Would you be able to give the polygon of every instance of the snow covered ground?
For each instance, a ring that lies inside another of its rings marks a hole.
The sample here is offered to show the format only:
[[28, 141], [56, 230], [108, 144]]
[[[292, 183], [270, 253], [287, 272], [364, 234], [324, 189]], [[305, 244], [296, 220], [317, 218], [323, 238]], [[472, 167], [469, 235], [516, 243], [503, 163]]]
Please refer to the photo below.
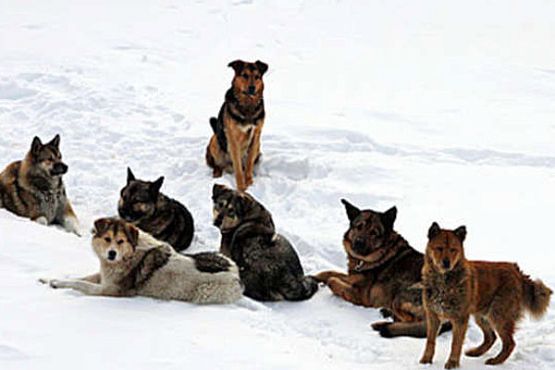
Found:
[[[278, 229], [293, 241], [309, 274], [330, 268], [344, 269], [345, 258], [340, 241], [348, 223], [339, 200], [343, 196], [360, 206], [384, 210], [395, 204], [400, 209], [396, 227], [416, 248], [424, 250], [426, 231], [433, 220], [447, 227], [468, 226], [467, 254], [470, 258], [518, 261], [523, 270], [555, 287], [553, 228], [555, 201], [555, 47], [555, 3], [547, 1], [368, 1], [364, 2], [235, 0], [230, 2], [196, 1], [0, 1], [0, 167], [24, 156], [34, 134], [46, 140], [60, 132], [64, 157], [70, 168], [65, 182], [85, 232], [98, 216], [113, 215], [128, 164], [141, 179], [167, 178], [162, 191], [186, 204], [195, 216], [198, 233], [191, 251], [216, 250], [220, 237], [211, 223], [210, 189], [214, 182], [203, 158], [210, 131], [207, 118], [217, 113], [233, 72], [225, 65], [233, 59], [263, 60], [271, 66], [265, 79], [267, 118], [261, 145], [265, 156], [251, 192], [273, 213]], [[204, 307], [145, 299], [91, 298], [67, 291], [53, 291], [35, 282], [40, 277], [78, 276], [94, 271], [98, 264], [90, 249], [90, 236], [79, 238], [58, 229], [39, 226], [0, 210], [0, 369], [368, 369], [443, 368], [451, 335], [440, 337], [434, 366], [417, 365], [425, 341], [412, 339], [382, 340], [368, 325], [379, 317], [376, 310], [356, 307], [332, 296], [324, 287], [310, 302], [261, 304], [245, 299], [234, 305]], [[555, 304], [541, 322], [524, 321], [516, 335], [517, 349], [502, 369], [555, 369]], [[462, 358], [464, 369], [480, 369], [484, 359]], [[482, 340], [479, 331], [472, 324], [465, 347]], [[229, 176], [218, 181], [233, 184]]]

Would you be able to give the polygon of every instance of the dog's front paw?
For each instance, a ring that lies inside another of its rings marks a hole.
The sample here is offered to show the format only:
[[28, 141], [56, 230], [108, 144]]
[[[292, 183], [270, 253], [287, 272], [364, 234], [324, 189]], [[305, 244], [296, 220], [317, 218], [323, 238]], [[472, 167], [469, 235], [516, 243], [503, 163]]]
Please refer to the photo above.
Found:
[[451, 359], [447, 361], [444, 366], [445, 369], [451, 369], [458, 368], [460, 365], [458, 360], [451, 360]]
[[51, 279], [43, 278], [39, 278], [38, 281], [39, 283], [44, 284], [49, 284], [50, 280]]
[[48, 221], [45, 216], [41, 216], [37, 218], [34, 221], [41, 225], [45, 225], [44, 226], [48, 225]]
[[52, 279], [48, 281], [49, 286], [54, 289], [62, 288], [63, 286], [63, 282], [59, 280], [53, 279]]
[[424, 355], [420, 360], [420, 364], [432, 364], [432, 356], [430, 356]]

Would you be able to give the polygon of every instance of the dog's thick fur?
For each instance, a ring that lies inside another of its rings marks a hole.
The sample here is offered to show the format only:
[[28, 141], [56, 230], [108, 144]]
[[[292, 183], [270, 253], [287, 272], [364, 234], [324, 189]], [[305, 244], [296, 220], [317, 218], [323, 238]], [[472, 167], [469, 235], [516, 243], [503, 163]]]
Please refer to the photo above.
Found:
[[214, 133], [207, 147], [206, 156], [207, 164], [212, 168], [214, 177], [220, 177], [224, 171], [235, 174], [237, 190], [244, 191], [253, 181], [254, 167], [260, 156], [260, 141], [265, 115], [263, 96], [264, 85], [263, 76], [268, 69], [268, 65], [260, 61], [252, 63], [236, 60], [227, 65], [233, 68], [235, 73], [231, 88], [226, 92], [225, 99], [217, 118], [211, 117], [210, 124]]
[[157, 240], [148, 234], [140, 231], [131, 224], [119, 219], [103, 218], [96, 221], [92, 243], [93, 249], [100, 261], [100, 272], [77, 280], [40, 280], [54, 288], [71, 288], [88, 295], [112, 296], [117, 297], [144, 296], [167, 300], [180, 300], [200, 304], [210, 304], [231, 303], [242, 297], [243, 287], [239, 278], [237, 267], [230, 259], [220, 254], [207, 252], [193, 255], [182, 255], [175, 252], [169, 244]]
[[509, 357], [515, 346], [513, 336], [516, 324], [526, 310], [534, 317], [539, 318], [546, 312], [552, 291], [539, 280], [532, 281], [528, 275], [524, 275], [515, 263], [497, 262], [469, 261], [465, 258], [463, 243], [466, 236], [466, 228], [462, 226], [454, 230], [442, 230], [437, 223], [433, 223], [428, 232], [428, 243], [422, 272], [424, 289], [423, 300], [428, 325], [427, 342], [421, 363], [431, 363], [434, 355], [436, 337], [440, 320], [449, 320], [453, 326], [453, 336], [450, 356], [444, 367], [448, 369], [458, 367], [463, 343], [468, 325], [469, 316], [473, 315], [484, 336], [483, 343], [477, 347], [466, 351], [466, 355], [475, 357], [485, 354], [492, 346], [496, 339], [496, 333], [501, 337], [502, 348], [498, 355], [487, 360], [486, 364], [493, 365], [502, 363]]
[[[379, 322], [372, 325], [383, 337], [409, 336], [422, 338], [426, 336], [425, 314], [422, 305], [420, 280], [423, 263], [423, 254], [412, 248], [405, 239], [393, 229], [397, 213], [396, 206], [383, 213], [371, 210], [361, 210], [342, 198], [350, 224], [343, 238], [343, 244], [348, 260], [348, 274], [328, 270], [315, 275], [316, 280], [326, 284], [334, 294], [354, 304], [367, 307], [380, 308], [393, 318], [394, 322]], [[441, 329], [448, 330], [450, 326], [446, 325]]]
[[44, 145], [38, 137], [34, 138], [29, 151], [22, 161], [16, 161], [7, 166], [0, 174], [0, 206], [19, 216], [24, 217], [45, 225], [57, 224], [62, 226], [65, 230], [80, 235], [79, 224], [77, 218], [67, 197], [62, 177], [67, 172], [68, 166], [62, 160], [62, 156], [59, 147], [61, 136], [57, 135], [49, 142]]
[[167, 242], [178, 252], [184, 250], [189, 247], [194, 235], [194, 222], [191, 214], [186, 207], [177, 201], [164, 195], [160, 191], [164, 178], [162, 176], [153, 182], [144, 181], [136, 179], [130, 168], [128, 168], [127, 183], [120, 193], [120, 199], [118, 205], [118, 212], [121, 218], [132, 223], [140, 229], [152, 235], [157, 239]]
[[239, 267], [239, 273], [242, 281], [245, 285], [245, 295], [259, 301], [270, 301], [287, 300], [296, 301], [309, 299], [318, 289], [318, 285], [316, 281], [305, 275], [298, 256], [293, 247], [285, 237], [276, 233], [271, 215], [261, 204], [248, 194], [232, 190], [222, 185], [214, 185], [213, 189], [214, 215], [214, 224], [220, 229], [222, 236], [220, 252], [232, 258]]

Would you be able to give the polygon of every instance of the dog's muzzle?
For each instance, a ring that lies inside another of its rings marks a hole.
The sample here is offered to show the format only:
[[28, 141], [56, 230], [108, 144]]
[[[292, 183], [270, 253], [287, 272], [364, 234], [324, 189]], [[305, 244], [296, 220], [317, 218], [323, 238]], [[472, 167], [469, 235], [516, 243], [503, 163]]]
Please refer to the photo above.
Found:
[[68, 166], [66, 164], [59, 162], [61, 163], [55, 163], [50, 171], [51, 175], [56, 176], [65, 174], [68, 170]]
[[250, 95], [254, 95], [256, 91], [255, 86], [252, 85], [248, 87], [247, 93]]

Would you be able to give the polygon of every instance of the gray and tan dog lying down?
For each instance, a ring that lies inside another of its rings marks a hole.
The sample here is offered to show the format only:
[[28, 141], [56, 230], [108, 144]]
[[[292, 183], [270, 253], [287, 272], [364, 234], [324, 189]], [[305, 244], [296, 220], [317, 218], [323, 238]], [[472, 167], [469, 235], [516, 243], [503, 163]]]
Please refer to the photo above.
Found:
[[94, 224], [92, 246], [100, 261], [100, 272], [80, 279], [69, 280], [41, 279], [41, 283], [47, 283], [53, 288], [67, 288], [76, 290], [88, 295], [110, 296], [117, 297], [144, 296], [168, 300], [179, 300], [201, 304], [220, 304], [231, 303], [242, 297], [243, 289], [235, 263], [219, 253], [207, 252], [190, 255], [183, 255], [176, 253], [169, 244], [159, 241], [139, 230], [131, 224], [117, 218], [100, 218]]

